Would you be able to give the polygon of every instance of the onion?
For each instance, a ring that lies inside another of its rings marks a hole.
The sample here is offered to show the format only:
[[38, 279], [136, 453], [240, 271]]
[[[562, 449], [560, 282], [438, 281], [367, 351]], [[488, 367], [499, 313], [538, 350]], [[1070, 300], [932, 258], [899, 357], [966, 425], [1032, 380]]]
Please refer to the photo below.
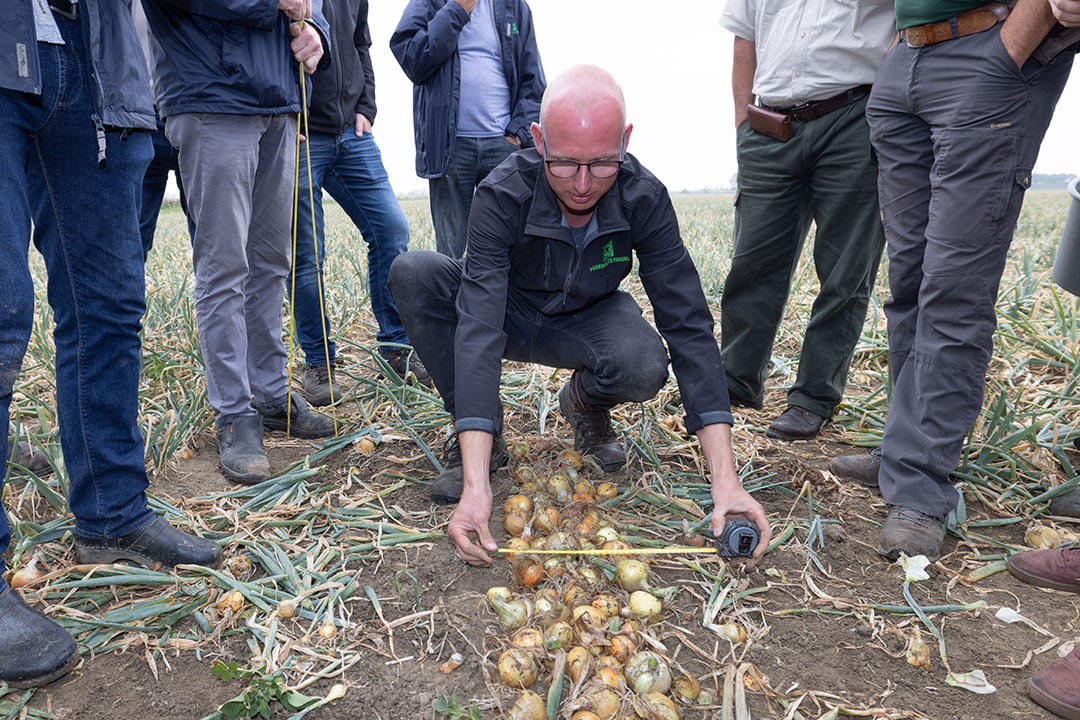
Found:
[[509, 601], [512, 597], [512, 593], [509, 588], [502, 586], [496, 586], [488, 589], [486, 593], [486, 597], [489, 604], [494, 609], [493, 601], [496, 599], [500, 600], [504, 602]]
[[649, 720], [681, 720], [681, 715], [678, 708], [672, 700], [665, 695], [659, 692], [650, 692], [645, 695], [644, 700], [647, 707]]
[[533, 589], [543, 580], [544, 574], [544, 565], [535, 557], [526, 555], [516, 559], [513, 566], [513, 574], [515, 582], [520, 586], [529, 589]]
[[616, 551], [619, 551], [629, 549], [629, 545], [625, 542], [621, 540], [610, 540], [603, 543], [601, 547], [602, 550], [608, 551], [612, 554], [604, 554], [603, 557], [609, 560], [622, 554]]
[[513, 475], [515, 482], [517, 482], [523, 491], [529, 486], [535, 486], [536, 480], [536, 473], [532, 468], [526, 465], [520, 465], [514, 470]]
[[601, 655], [595, 659], [598, 668], [612, 668], [618, 670], [621, 675], [622, 671], [623, 663], [613, 656], [609, 654], [607, 655]]
[[229, 559], [226, 564], [227, 569], [235, 576], [245, 575], [252, 570], [252, 563], [250, 559], [247, 555], [238, 555]]
[[617, 599], [612, 595], [605, 593], [601, 593], [593, 597], [591, 605], [602, 613], [605, 619], [613, 617], [619, 614], [620, 605]]
[[363, 437], [354, 442], [354, 446], [359, 454], [371, 454], [377, 447], [376, 443], [369, 437]]
[[332, 617], [327, 615], [323, 622], [318, 629], [318, 635], [324, 639], [332, 639], [337, 633], [337, 629]]
[[609, 482], [602, 482], [597, 486], [596, 493], [596, 500], [603, 501], [615, 498], [618, 495], [619, 491], [617, 486]]
[[595, 510], [589, 509], [582, 517], [575, 527], [575, 531], [580, 535], [585, 536], [590, 536], [596, 533], [600, 526], [600, 516]]
[[514, 559], [517, 555], [518, 552], [526, 552], [531, 549], [531, 543], [527, 538], [519, 537], [510, 537], [506, 543], [506, 548], [516, 552], [509, 552], [506, 554], [508, 559]]
[[572, 498], [572, 490], [569, 479], [563, 474], [558, 473], [549, 477], [546, 485], [546, 489], [559, 503], [568, 503]]
[[536, 681], [538, 674], [538, 668], [532, 654], [520, 648], [514, 647], [503, 652], [500, 656], [497, 663], [499, 675], [503, 683], [511, 687], [528, 688]]
[[548, 536], [544, 544], [544, 548], [550, 550], [556, 550], [577, 549], [576, 545], [568, 535], [561, 531], [557, 531]]
[[[37, 567], [40, 560], [39, 556], [35, 553], [25, 566], [15, 571], [10, 577], [8, 584], [13, 588], [19, 588], [24, 587], [38, 580], [44, 573]], [[2, 475], [0, 475], [0, 482], [2, 482]]]
[[503, 508], [504, 513], [507, 514], [516, 511], [532, 514], [533, 506], [532, 500], [526, 495], [518, 494], [509, 497], [504, 503]]
[[624, 673], [631, 688], [637, 693], [643, 695], [650, 693], [665, 693], [670, 689], [672, 680], [668, 665], [657, 653], [650, 651], [640, 651], [630, 656], [624, 665]]
[[511, 456], [518, 460], [523, 460], [530, 454], [531, 448], [527, 442], [522, 441], [518, 441], [511, 446], [509, 451]]
[[574, 640], [574, 632], [570, 625], [564, 621], [558, 621], [553, 623], [544, 631], [546, 648], [550, 650], [570, 647]]
[[659, 618], [662, 610], [662, 603], [653, 595], [644, 591], [638, 590], [631, 593], [626, 611], [629, 616], [641, 619], [650, 622]]
[[557, 579], [562, 577], [566, 573], [566, 568], [561, 559], [557, 555], [546, 559], [543, 564], [545, 576], [551, 579]]
[[541, 652], [545, 652], [545, 634], [539, 629], [530, 627], [517, 630], [511, 638], [511, 642], [514, 646], [528, 651]]
[[575, 684], [579, 683], [587, 671], [588, 667], [589, 653], [584, 647], [579, 646], [575, 646], [568, 651], [566, 665], [567, 672]]
[[744, 628], [736, 622], [728, 622], [717, 625], [714, 629], [721, 635], [733, 643], [737, 643], [746, 642], [747, 634]]
[[603, 526], [598, 529], [596, 533], [597, 537], [601, 539], [604, 542], [621, 540], [621, 537], [616, 529], [610, 526]]
[[616, 563], [616, 573], [615, 577], [616, 583], [625, 591], [648, 590], [648, 568], [642, 561], [631, 559], [624, 559]]
[[229, 591], [218, 600], [215, 607], [220, 611], [231, 610], [234, 614], [240, 611], [244, 603], [244, 595], [238, 590], [234, 589]]
[[498, 618], [500, 625], [504, 631], [511, 632], [525, 626], [528, 622], [532, 614], [532, 603], [527, 599], [518, 599], [506, 601], [489, 598], [490, 603]]
[[637, 642], [631, 637], [622, 633], [613, 635], [610, 639], [610, 645], [609, 654], [621, 663], [625, 663], [627, 659], [637, 648]]
[[601, 720], [599, 716], [588, 710], [578, 710], [571, 715], [571, 720]]
[[506, 513], [503, 526], [508, 535], [515, 537], [520, 537], [526, 534], [530, 519], [530, 514], [517, 510]]
[[570, 583], [563, 589], [562, 600], [567, 606], [576, 607], [580, 605], [584, 605], [590, 603], [590, 598], [587, 592], [575, 583]]
[[519, 694], [511, 708], [507, 711], [506, 720], [547, 720], [546, 708], [543, 700], [537, 693], [527, 690]]
[[560, 515], [558, 510], [551, 506], [542, 506], [537, 511], [533, 523], [534, 533], [546, 535], [551, 533], [558, 528], [560, 521]]
[[565, 449], [558, 454], [557, 459], [559, 462], [574, 469], [580, 469], [583, 464], [583, 459], [582, 455], [579, 451], [572, 449]]
[[582, 605], [574, 607], [572, 614], [573, 622], [577, 625], [584, 624], [596, 628], [603, 627], [606, 619], [602, 612], [592, 605]]
[[582, 695], [576, 706], [593, 712], [603, 720], [609, 720], [615, 717], [619, 710], [620, 696], [615, 690], [602, 684], [589, 685]]
[[701, 693], [701, 688], [700, 683], [695, 676], [685, 674], [681, 674], [674, 680], [673, 687], [673, 694], [679, 701], [688, 704], [692, 704], [697, 700]]
[[286, 598], [279, 601], [276, 611], [277, 616], [282, 619], [288, 619], [294, 617], [296, 610], [296, 603], [294, 599]]
[[586, 585], [593, 586], [597, 585], [602, 581], [603, 577], [599, 570], [595, 567], [591, 565], [585, 565], [578, 568], [577, 575]]

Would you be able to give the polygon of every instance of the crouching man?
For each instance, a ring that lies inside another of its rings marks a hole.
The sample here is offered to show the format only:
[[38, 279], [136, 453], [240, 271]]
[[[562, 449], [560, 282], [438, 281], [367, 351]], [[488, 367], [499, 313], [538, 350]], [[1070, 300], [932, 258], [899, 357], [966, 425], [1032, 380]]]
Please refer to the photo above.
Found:
[[[468, 253], [462, 262], [433, 252], [410, 252], [398, 257], [391, 269], [390, 286], [408, 334], [441, 394], [455, 425], [441, 473], [432, 484], [433, 501], [458, 504], [448, 530], [465, 562], [486, 566], [496, 545], [488, 529], [492, 500], [489, 473], [506, 462], [499, 391], [502, 358], [574, 370], [559, 394], [559, 407], [575, 432], [575, 448], [610, 472], [624, 465], [626, 455], [611, 425], [609, 410], [621, 402], [643, 402], [655, 396], [667, 379], [668, 351], [681, 391], [687, 429], [697, 435], [711, 474], [714, 530], [720, 531], [728, 514], [745, 515], [756, 524], [763, 538], [752, 561], [760, 560], [771, 534], [763, 508], [742, 488], [734, 468], [730, 440], [731, 415], [721, 358], [713, 332], [713, 321], [693, 263], [683, 243], [667, 189], [626, 150], [631, 131], [621, 88], [605, 70], [582, 64], [557, 77], [544, 94], [538, 123], [530, 128], [537, 148], [519, 151], [498, 166], [476, 190], [470, 216]], [[631, 269], [631, 252], [637, 255], [640, 276], [653, 308], [658, 335], [631, 296], [618, 288]]]

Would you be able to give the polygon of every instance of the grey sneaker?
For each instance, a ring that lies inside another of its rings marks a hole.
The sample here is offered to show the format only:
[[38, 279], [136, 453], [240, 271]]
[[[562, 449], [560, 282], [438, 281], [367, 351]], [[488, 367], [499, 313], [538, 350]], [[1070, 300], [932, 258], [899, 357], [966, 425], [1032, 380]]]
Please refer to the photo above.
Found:
[[1049, 511], [1051, 515], [1067, 517], [1080, 518], [1080, 486], [1055, 497], [1049, 502]]
[[[451, 504], [459, 502], [463, 489], [463, 466], [460, 447], [455, 433], [447, 441], [444, 452], [443, 463], [444, 469], [435, 479], [432, 483], [430, 491], [432, 501], [437, 504]], [[507, 446], [501, 433], [495, 435], [490, 458], [489, 470], [491, 474], [508, 463]]]
[[937, 560], [940, 556], [945, 533], [945, 519], [924, 514], [913, 509], [893, 504], [889, 509], [888, 515], [881, 532], [878, 548], [878, 553], [890, 560], [895, 561], [902, 554], [910, 556], [923, 555], [932, 561]]
[[8, 463], [18, 466], [39, 477], [45, 477], [53, 473], [53, 467], [46, 453], [36, 446], [25, 440], [21, 440], [14, 444], [9, 441], [9, 452]]
[[298, 393], [290, 393], [289, 399], [265, 406], [257, 406], [256, 410], [263, 419], [263, 426], [268, 430], [287, 431], [291, 437], [311, 439], [333, 436], [335, 428], [333, 420], [325, 415], [312, 412], [307, 402]]
[[400, 349], [381, 352], [382, 356], [393, 371], [404, 381], [410, 373], [414, 375], [418, 383], [429, 388], [434, 386], [433, 380], [423, 363], [413, 350], [407, 349]]
[[303, 371], [301, 393], [306, 400], [313, 406], [320, 407], [328, 406], [336, 403], [342, 399], [342, 391], [337, 383], [333, 368], [325, 365], [306, 365]]
[[626, 454], [613, 429], [609, 411], [584, 404], [580, 402], [574, 388], [577, 378], [576, 372], [558, 394], [560, 411], [574, 429], [575, 439], [575, 449], [584, 456], [593, 457], [605, 472], [614, 472], [626, 463]]
[[845, 455], [838, 456], [830, 460], [828, 468], [831, 473], [843, 480], [855, 483], [865, 487], [875, 489], [879, 487], [878, 476], [882, 460], [882, 451], [879, 447], [871, 449], [868, 453]]

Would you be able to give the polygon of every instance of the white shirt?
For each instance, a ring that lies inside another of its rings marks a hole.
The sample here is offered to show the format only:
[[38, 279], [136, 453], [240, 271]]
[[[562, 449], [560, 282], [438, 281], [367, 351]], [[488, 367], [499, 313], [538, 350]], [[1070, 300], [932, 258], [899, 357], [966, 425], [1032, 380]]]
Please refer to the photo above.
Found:
[[757, 65], [752, 90], [764, 105], [776, 107], [789, 107], [807, 102], [827, 99], [855, 86], [872, 83], [882, 59], [896, 33], [893, 0], [727, 0], [721, 19], [721, 25], [739, 37], [755, 43]]

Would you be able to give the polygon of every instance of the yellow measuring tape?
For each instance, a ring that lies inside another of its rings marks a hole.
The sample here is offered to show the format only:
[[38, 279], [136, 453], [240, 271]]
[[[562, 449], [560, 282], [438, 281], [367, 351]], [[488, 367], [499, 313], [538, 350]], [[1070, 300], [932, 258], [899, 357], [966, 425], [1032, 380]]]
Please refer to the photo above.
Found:
[[718, 550], [714, 547], [673, 546], [661, 548], [631, 548], [607, 550], [598, 548], [586, 549], [566, 549], [554, 550], [498, 548], [496, 552], [502, 554], [549, 555], [647, 555], [670, 554], [715, 554]]

